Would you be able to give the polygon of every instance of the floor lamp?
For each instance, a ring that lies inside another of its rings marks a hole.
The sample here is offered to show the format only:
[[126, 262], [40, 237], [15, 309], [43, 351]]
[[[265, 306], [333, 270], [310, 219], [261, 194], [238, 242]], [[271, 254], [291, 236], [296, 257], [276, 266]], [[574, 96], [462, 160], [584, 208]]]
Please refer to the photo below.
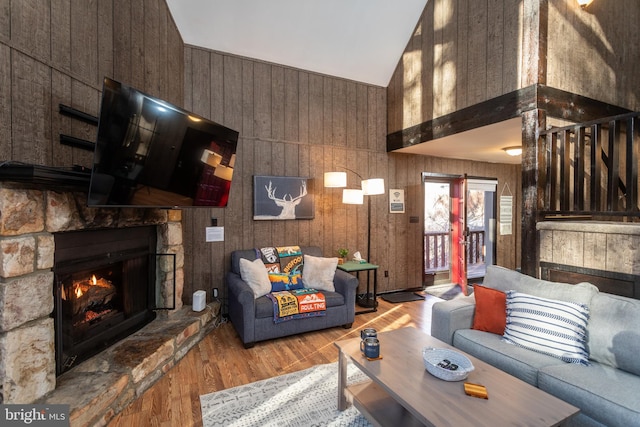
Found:
[[[380, 178], [373, 178], [365, 180], [357, 173], [349, 169], [345, 168], [356, 175], [361, 179], [361, 189], [350, 189], [344, 188], [347, 185], [346, 172], [326, 172], [324, 175], [324, 186], [328, 188], [336, 188], [343, 187], [342, 204], [363, 204], [365, 195], [369, 196], [374, 195], [384, 194], [385, 190], [384, 183], [384, 179]], [[371, 208], [371, 200], [367, 197], [367, 207], [368, 211], [367, 220], [367, 260], [371, 263], [371, 219], [372, 215]], [[370, 298], [367, 294], [366, 299]]]

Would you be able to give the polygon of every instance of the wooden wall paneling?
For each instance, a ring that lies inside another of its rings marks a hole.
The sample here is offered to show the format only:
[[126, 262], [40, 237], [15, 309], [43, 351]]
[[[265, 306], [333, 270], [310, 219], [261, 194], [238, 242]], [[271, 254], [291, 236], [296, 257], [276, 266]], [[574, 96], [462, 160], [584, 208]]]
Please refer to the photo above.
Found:
[[215, 52], [208, 52], [210, 64], [209, 69], [209, 114], [208, 118], [220, 124], [225, 124], [225, 81], [227, 77], [226, 58], [227, 57]]
[[247, 137], [255, 137], [254, 90], [254, 62], [249, 60], [244, 59], [242, 63], [242, 126], [239, 132]]
[[[503, 72], [504, 40], [503, 34], [504, 22], [504, 0], [488, 0], [488, 17], [487, 40], [487, 67], [488, 71], [487, 86], [487, 95], [490, 99], [503, 93], [503, 80], [502, 76]], [[508, 56], [512, 52], [507, 52]]]
[[271, 138], [279, 140], [283, 140], [285, 136], [285, 90], [284, 67], [273, 65], [271, 67], [271, 82], [272, 86], [271, 93]]
[[254, 136], [261, 138], [271, 138], [272, 132], [272, 113], [271, 109], [272, 103], [272, 81], [271, 77], [272, 67], [267, 64], [259, 62], [254, 62], [254, 74], [253, 79], [254, 87], [253, 91], [254, 109]]
[[0, 0], [0, 40], [6, 40], [8, 41], [11, 37], [11, 6], [11, 0]]
[[371, 254], [366, 255], [375, 263], [380, 265], [382, 270], [389, 270], [389, 263], [387, 259], [389, 248], [389, 228], [388, 197], [387, 189], [389, 184], [388, 165], [388, 154], [384, 153], [372, 153], [369, 157], [370, 176], [383, 178], [385, 183], [385, 194], [366, 196], [365, 197], [371, 198], [371, 212], [372, 216], [371, 221]]
[[[51, 161], [53, 166], [69, 166], [73, 165], [74, 159], [73, 153], [75, 149], [71, 146], [65, 145], [59, 143], [59, 135], [64, 134], [79, 137], [73, 134], [72, 118], [58, 113], [59, 105], [63, 104], [68, 106], [72, 106], [72, 78], [56, 70], [52, 70], [51, 95], [51, 104], [52, 118], [51, 122], [52, 146], [52, 157]], [[92, 167], [94, 162], [90, 161], [82, 166]]]
[[11, 56], [11, 49], [6, 45], [0, 43], [0, 152], [5, 160], [13, 159], [13, 149], [11, 135], [12, 137], [12, 105]]
[[331, 98], [331, 124], [332, 140], [333, 144], [344, 147], [347, 145], [347, 130], [346, 85], [346, 81], [341, 79], [332, 79]]
[[166, 84], [169, 95], [169, 101], [179, 106], [183, 106], [185, 101], [184, 79], [185, 77], [185, 61], [180, 59], [186, 58], [184, 54], [186, 50], [179, 32], [168, 10], [165, 10], [165, 19], [167, 23], [167, 34], [165, 63], [167, 76], [166, 77]]
[[354, 149], [357, 147], [358, 114], [357, 93], [357, 84], [351, 81], [347, 81], [345, 90], [345, 119], [346, 123], [345, 128], [345, 139], [347, 148]]
[[[298, 76], [298, 92], [297, 96], [298, 108], [297, 118], [298, 122], [298, 133], [297, 140], [303, 143], [309, 143], [310, 139], [309, 134], [310, 118], [309, 114], [310, 102], [309, 79], [309, 73], [300, 71], [295, 74]], [[306, 157], [309, 158], [308, 152]]]
[[240, 249], [251, 248], [253, 243], [254, 226], [253, 215], [253, 184], [252, 180], [254, 168], [254, 152], [253, 141], [244, 139], [241, 135], [239, 142], [237, 166], [241, 175], [240, 186], [235, 187], [236, 182], [232, 183], [232, 189], [234, 197], [238, 194], [241, 199], [240, 207], [242, 211], [233, 211], [241, 222], [241, 226], [239, 229], [230, 231], [238, 234], [240, 239]]
[[[439, 0], [434, 3], [432, 32], [433, 70], [432, 86], [433, 88], [433, 115], [440, 116], [450, 109], [451, 107], [446, 87], [445, 77], [446, 73], [445, 66], [446, 47], [448, 43], [444, 34], [446, 32], [449, 19], [448, 13], [453, 6], [449, 0]], [[422, 104], [420, 99], [424, 88], [418, 88], [413, 91], [415, 99], [412, 100], [412, 109], [411, 121], [414, 123], [420, 120], [422, 113], [421, 108]], [[422, 64], [415, 61], [410, 74], [422, 73]], [[411, 47], [416, 54], [421, 54], [424, 49], [422, 45], [416, 45]]]
[[19, 1], [12, 1], [10, 5], [11, 21], [10, 27], [11, 31], [10, 37], [13, 47], [43, 62], [47, 63], [51, 56], [50, 46], [51, 14], [50, 8], [40, 6], [41, 0], [23, 0]]
[[468, 52], [467, 40], [469, 39], [470, 35], [469, 21], [470, 17], [470, 2], [458, 2], [455, 18], [458, 20], [456, 39], [456, 109], [464, 108], [470, 104], [469, 97], [468, 88], [470, 84], [470, 76], [468, 60], [467, 56]]
[[501, 93], [507, 93], [522, 87], [520, 84], [519, 71], [520, 58], [517, 52], [521, 52], [522, 32], [522, 11], [523, 7], [522, 2], [516, 2], [504, 1], [503, 8], [502, 46], [504, 50], [502, 57], [502, 79], [503, 87]]
[[356, 115], [356, 143], [355, 148], [364, 149], [368, 147], [368, 104], [369, 106], [368, 97], [368, 86], [359, 83], [356, 88], [357, 96], [356, 106], [357, 110]]
[[134, 55], [132, 36], [131, 38], [132, 16], [131, 12], [132, 6], [131, 1], [125, 0], [114, 0], [114, 4], [113, 11], [114, 15], [113, 24], [114, 25], [113, 32], [113, 46], [114, 50], [113, 55], [114, 68], [112, 77], [116, 80], [126, 84], [132, 84], [132, 59]]
[[473, 8], [469, 15], [469, 28], [468, 51], [468, 83], [469, 103], [474, 104], [486, 99], [487, 67], [488, 58], [487, 57], [487, 36], [488, 28], [486, 2], [482, 7]]
[[323, 120], [324, 106], [322, 101], [323, 97], [323, 77], [316, 74], [309, 74], [309, 143], [316, 144], [322, 144], [327, 143], [324, 141], [323, 126]]
[[50, 2], [51, 24], [51, 32], [50, 36], [51, 50], [51, 62], [55, 68], [69, 72], [71, 68], [71, 23], [70, 0], [63, 0]]
[[[323, 175], [313, 175], [311, 171], [311, 151], [309, 146], [305, 144], [300, 144], [298, 147], [298, 171], [301, 176], [305, 176], [312, 177], [313, 181], [314, 203], [314, 214], [317, 219], [321, 215], [320, 208], [325, 194], [323, 184]], [[301, 244], [309, 244], [311, 229], [313, 221], [297, 221], [298, 237], [298, 241]]]
[[[326, 246], [324, 238], [324, 219], [328, 214], [328, 207], [330, 202], [327, 200], [331, 195], [333, 189], [323, 189], [323, 195], [321, 203], [316, 203], [316, 212], [318, 215], [311, 225], [308, 244], [321, 247], [324, 254], [329, 254], [332, 249]], [[324, 162], [325, 157], [324, 150], [324, 146], [317, 144], [308, 145], [310, 152], [310, 176], [314, 176], [321, 177], [325, 171], [329, 171]], [[311, 131], [310, 138], [315, 134]], [[310, 113], [310, 119], [314, 116]]]
[[114, 73], [114, 35], [113, 31], [114, 27], [113, 16], [113, 1], [102, 1], [98, 2], [97, 43], [98, 64], [97, 67], [96, 85], [102, 88], [102, 83], [105, 76], [113, 77]]
[[[271, 142], [271, 160], [272, 168], [271, 175], [278, 176], [298, 176], [294, 171], [289, 171], [286, 169], [285, 158], [285, 144], [281, 142]], [[293, 220], [276, 220], [272, 221], [268, 221], [272, 227], [271, 227], [273, 239], [273, 243], [277, 245], [286, 245], [290, 244], [288, 232], [290, 224]], [[282, 197], [283, 193], [281, 188], [278, 188], [276, 192], [276, 197]], [[298, 193], [294, 192], [291, 197], [295, 197]]]
[[40, 62], [14, 50], [12, 56], [12, 68], [11, 73], [12, 79], [11, 124], [13, 146], [12, 153], [12, 160], [17, 160], [29, 163], [46, 164], [51, 160], [51, 79], [49, 68]]
[[192, 91], [191, 99], [192, 105], [191, 107], [193, 112], [204, 117], [210, 117], [211, 99], [211, 86], [210, 54], [206, 51], [198, 49], [192, 49], [192, 71], [191, 75]]
[[144, 20], [144, 3], [138, 2], [131, 2], [130, 6], [125, 10], [131, 14], [130, 23], [130, 27], [124, 30], [129, 32], [131, 41], [129, 46], [130, 52], [130, 66], [129, 85], [146, 91], [145, 82], [145, 57], [144, 34], [144, 25], [140, 25]]
[[[389, 289], [392, 287], [391, 283], [396, 284], [404, 281], [402, 275], [406, 276], [406, 269], [403, 270], [398, 267], [399, 260], [398, 255], [405, 251], [399, 252], [398, 247], [401, 243], [399, 238], [402, 228], [401, 219], [398, 217], [402, 214], [389, 214], [388, 227], [389, 235], [395, 237], [387, 242], [386, 254], [386, 260], [387, 266], [379, 272], [378, 280], [379, 288]], [[385, 194], [389, 194], [391, 189], [404, 188], [405, 182], [404, 176], [406, 173], [406, 167], [402, 168], [398, 168], [398, 164], [394, 155], [390, 155], [387, 168], [389, 180], [385, 182]], [[383, 273], [385, 269], [389, 271], [389, 277], [385, 278]]]
[[71, 0], [71, 71], [85, 82], [89, 82], [93, 84], [97, 84], [98, 66], [97, 59], [98, 55], [97, 34], [97, 2], [88, 2], [84, 0]]
[[221, 123], [243, 134], [243, 106], [242, 102], [243, 90], [243, 63], [241, 59], [233, 56], [224, 56], [224, 83], [221, 91], [217, 96], [223, 99], [222, 106], [222, 110]]
[[[318, 214], [315, 211], [315, 204], [318, 197], [318, 181], [301, 170], [300, 165], [300, 151], [304, 149], [302, 146], [296, 143], [285, 143], [284, 146], [284, 159], [283, 157], [285, 171], [296, 176], [309, 177], [308, 184], [308, 193], [313, 197], [314, 203], [314, 216]], [[301, 241], [299, 224], [311, 221], [309, 220], [294, 220], [292, 221], [285, 221], [288, 223], [286, 229], [286, 238], [285, 240], [293, 244], [300, 244]]]
[[144, 18], [143, 25], [144, 31], [143, 35], [144, 57], [144, 87], [146, 92], [157, 97], [162, 93], [164, 80], [160, 70], [160, 17], [159, 13], [158, 0], [145, 0], [141, 3], [144, 9]]
[[[82, 83], [78, 80], [72, 79], [71, 84], [71, 106], [76, 109], [97, 117], [100, 109], [100, 93], [94, 88]], [[72, 120], [71, 124], [72, 136], [90, 141], [97, 141], [97, 127], [78, 120]], [[91, 166], [93, 162], [93, 153], [89, 151], [78, 148], [72, 148], [72, 163], [65, 166], [71, 166], [74, 164], [85, 166]], [[57, 135], [54, 135], [53, 144], [58, 145]], [[55, 109], [54, 113], [59, 115]]]
[[283, 138], [287, 141], [299, 141], [300, 115], [301, 111], [299, 102], [300, 82], [299, 84], [300, 74], [297, 70], [286, 68], [284, 70], [284, 133]]
[[[273, 175], [272, 162], [272, 141], [256, 140], [254, 155], [255, 159], [254, 168], [254, 175]], [[252, 247], [260, 247], [273, 244], [274, 237], [272, 233], [272, 221], [264, 220], [254, 221], [254, 236]], [[264, 191], [264, 188], [254, 188], [253, 191]]]

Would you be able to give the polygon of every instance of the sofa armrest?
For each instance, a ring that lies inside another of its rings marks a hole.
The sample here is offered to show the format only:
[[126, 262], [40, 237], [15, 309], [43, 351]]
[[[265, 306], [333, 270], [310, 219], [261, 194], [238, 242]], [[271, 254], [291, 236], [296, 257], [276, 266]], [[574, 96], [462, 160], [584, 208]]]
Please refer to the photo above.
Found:
[[461, 329], [470, 329], [473, 324], [473, 320], [475, 309], [475, 297], [469, 296], [448, 301], [439, 302], [434, 304], [432, 310], [432, 314], [431, 335], [436, 338], [450, 345], [453, 345], [453, 336], [456, 330]]
[[347, 309], [349, 319], [353, 319], [355, 315], [355, 308], [356, 294], [358, 286], [358, 280], [355, 276], [337, 268], [334, 277], [334, 283], [335, 291], [343, 295]]
[[247, 283], [243, 281], [239, 274], [228, 272], [226, 278], [228, 289], [228, 310], [230, 319], [244, 344], [254, 342], [255, 320], [255, 297], [253, 292]]

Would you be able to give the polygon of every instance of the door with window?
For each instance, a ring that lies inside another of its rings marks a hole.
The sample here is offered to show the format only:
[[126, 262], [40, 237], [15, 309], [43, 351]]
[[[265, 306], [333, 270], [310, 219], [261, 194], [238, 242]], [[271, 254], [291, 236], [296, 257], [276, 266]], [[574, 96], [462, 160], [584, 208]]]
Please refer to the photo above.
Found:
[[498, 180], [466, 176], [423, 173], [424, 193], [424, 281], [424, 285], [452, 283], [459, 284], [464, 292], [468, 293], [466, 287], [468, 281], [484, 277], [486, 266], [494, 263], [495, 257], [496, 189]]

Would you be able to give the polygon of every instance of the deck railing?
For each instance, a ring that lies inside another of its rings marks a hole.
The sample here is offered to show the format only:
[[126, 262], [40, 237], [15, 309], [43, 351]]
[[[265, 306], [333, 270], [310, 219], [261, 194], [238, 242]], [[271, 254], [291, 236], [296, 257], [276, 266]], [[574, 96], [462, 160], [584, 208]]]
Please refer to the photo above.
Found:
[[[424, 264], [426, 273], [431, 273], [450, 269], [450, 232], [424, 232], [424, 251], [425, 255]], [[471, 264], [484, 263], [484, 252], [485, 234], [484, 230], [469, 230], [467, 250], [467, 263]]]

